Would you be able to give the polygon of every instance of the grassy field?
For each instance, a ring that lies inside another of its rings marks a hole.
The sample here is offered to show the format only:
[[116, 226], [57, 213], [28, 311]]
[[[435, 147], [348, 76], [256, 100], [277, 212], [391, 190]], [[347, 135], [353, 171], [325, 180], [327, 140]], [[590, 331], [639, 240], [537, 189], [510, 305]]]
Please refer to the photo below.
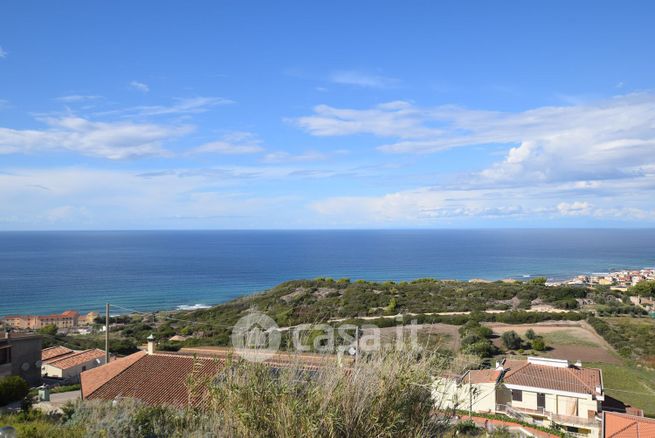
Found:
[[579, 336], [571, 331], [551, 331], [553, 332], [543, 333], [544, 339], [547, 345], [570, 345], [592, 347], [600, 347], [599, 343], [592, 340], [583, 338]]
[[655, 417], [655, 371], [650, 371], [626, 365], [618, 365], [603, 363], [589, 363], [584, 366], [594, 367], [602, 369], [606, 394], [633, 406], [643, 409], [647, 416]]

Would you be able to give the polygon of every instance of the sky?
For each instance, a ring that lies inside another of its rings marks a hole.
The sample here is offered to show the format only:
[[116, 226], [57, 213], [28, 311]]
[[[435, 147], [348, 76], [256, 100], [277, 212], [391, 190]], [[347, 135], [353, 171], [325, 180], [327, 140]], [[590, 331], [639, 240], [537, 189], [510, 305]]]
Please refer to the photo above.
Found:
[[648, 1], [378, 1], [111, 1], [42, 2], [10, 0], [0, 3], [0, 230], [117, 229], [274, 229], [564, 227], [653, 227], [655, 218], [655, 3]]

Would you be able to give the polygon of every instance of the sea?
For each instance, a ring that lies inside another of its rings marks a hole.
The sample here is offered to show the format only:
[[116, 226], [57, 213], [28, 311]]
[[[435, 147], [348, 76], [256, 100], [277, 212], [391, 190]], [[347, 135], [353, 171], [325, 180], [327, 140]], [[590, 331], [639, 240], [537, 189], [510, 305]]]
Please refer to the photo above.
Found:
[[582, 273], [604, 272], [628, 268], [651, 267], [655, 265], [655, 229], [483, 229], [477, 230], [336, 230], [314, 231], [100, 231], [0, 232], [0, 316], [14, 314], [44, 314], [72, 309], [82, 312], [101, 311], [107, 302], [112, 303], [112, 312], [144, 311], [200, 308], [268, 289], [286, 280], [322, 277], [401, 281], [427, 277], [466, 280], [476, 278], [494, 280], [507, 278], [526, 279], [536, 276], [545, 276], [552, 280], [564, 279]]

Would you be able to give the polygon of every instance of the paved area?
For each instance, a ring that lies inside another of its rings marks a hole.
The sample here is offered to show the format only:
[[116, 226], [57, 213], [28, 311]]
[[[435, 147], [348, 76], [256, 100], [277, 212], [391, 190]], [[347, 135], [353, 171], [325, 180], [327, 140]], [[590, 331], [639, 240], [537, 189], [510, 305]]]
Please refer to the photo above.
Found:
[[72, 391], [54, 394], [50, 395], [50, 402], [41, 402], [35, 403], [33, 407], [47, 413], [48, 412], [58, 411], [64, 405], [69, 402], [73, 402], [81, 398], [81, 391], [77, 390], [78, 391]]

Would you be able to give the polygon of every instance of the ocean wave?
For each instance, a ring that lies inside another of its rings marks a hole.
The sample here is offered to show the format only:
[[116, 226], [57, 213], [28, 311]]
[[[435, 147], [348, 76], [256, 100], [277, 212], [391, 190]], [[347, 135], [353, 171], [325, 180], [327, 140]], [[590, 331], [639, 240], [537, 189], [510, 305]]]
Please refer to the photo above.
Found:
[[192, 310], [207, 309], [211, 307], [211, 306], [203, 304], [195, 304], [193, 305], [181, 305], [177, 306], [177, 310]]

